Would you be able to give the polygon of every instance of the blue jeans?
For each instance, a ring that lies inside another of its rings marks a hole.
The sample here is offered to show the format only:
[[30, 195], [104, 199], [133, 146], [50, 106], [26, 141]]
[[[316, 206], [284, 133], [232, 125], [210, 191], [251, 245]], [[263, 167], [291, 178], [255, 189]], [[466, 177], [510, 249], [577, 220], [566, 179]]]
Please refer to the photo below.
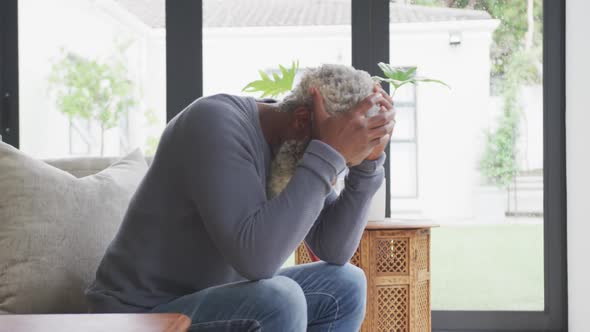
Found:
[[266, 331], [270, 332], [311, 331], [342, 331], [349, 332], [358, 331], [365, 316], [366, 296], [366, 279], [363, 270], [349, 264], [342, 266], [332, 265], [322, 262], [317, 262], [283, 269], [274, 278], [250, 282], [239, 282], [208, 288], [198, 292], [181, 297], [168, 303], [157, 306], [152, 312], [177, 312], [186, 314], [193, 321], [189, 331]]

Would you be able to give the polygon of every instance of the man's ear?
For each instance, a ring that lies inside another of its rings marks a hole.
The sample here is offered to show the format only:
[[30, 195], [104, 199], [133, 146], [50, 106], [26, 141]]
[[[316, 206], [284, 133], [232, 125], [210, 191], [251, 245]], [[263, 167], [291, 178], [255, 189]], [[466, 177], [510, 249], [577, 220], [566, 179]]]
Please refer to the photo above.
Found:
[[293, 118], [294, 128], [296, 136], [300, 139], [307, 138], [311, 136], [311, 130], [312, 126], [311, 121], [311, 110], [306, 107], [297, 107], [293, 112]]

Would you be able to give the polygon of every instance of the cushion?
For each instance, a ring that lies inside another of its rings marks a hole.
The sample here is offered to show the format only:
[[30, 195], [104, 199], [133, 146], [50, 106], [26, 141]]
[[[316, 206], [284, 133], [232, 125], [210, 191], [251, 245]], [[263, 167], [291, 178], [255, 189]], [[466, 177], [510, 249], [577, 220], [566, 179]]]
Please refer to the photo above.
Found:
[[69, 313], [86, 312], [88, 307], [83, 292], [92, 280], [99, 263], [108, 245], [116, 233], [126, 210], [130, 199], [147, 170], [146, 161], [138, 149], [97, 174], [79, 178], [28, 156], [4, 143], [0, 143], [0, 310], [12, 313]]
[[[103, 170], [119, 159], [115, 157], [65, 157], [67, 158], [47, 159], [44, 160], [46, 163], [71, 174], [78, 178], [95, 174]], [[153, 159], [152, 155], [145, 158], [148, 165], [150, 165]]]
[[95, 174], [105, 169], [118, 160], [116, 157], [65, 157], [67, 158], [46, 159], [42, 161], [54, 167], [67, 172], [79, 178]]

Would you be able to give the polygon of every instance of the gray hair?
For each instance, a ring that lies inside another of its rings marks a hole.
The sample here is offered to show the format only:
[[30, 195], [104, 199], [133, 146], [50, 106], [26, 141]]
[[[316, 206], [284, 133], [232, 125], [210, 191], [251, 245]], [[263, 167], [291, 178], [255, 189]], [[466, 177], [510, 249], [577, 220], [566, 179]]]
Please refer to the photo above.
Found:
[[285, 97], [281, 103], [280, 111], [291, 111], [298, 107], [305, 106], [310, 107], [312, 104], [312, 97], [308, 90], [313, 87], [318, 89], [324, 100], [324, 105], [327, 112], [332, 115], [339, 113], [349, 111], [358, 103], [372, 93], [375, 84], [370, 75], [365, 71], [357, 70], [350, 66], [331, 64], [325, 64], [316, 68], [307, 69], [298, 85], [294, 89], [291, 94]]

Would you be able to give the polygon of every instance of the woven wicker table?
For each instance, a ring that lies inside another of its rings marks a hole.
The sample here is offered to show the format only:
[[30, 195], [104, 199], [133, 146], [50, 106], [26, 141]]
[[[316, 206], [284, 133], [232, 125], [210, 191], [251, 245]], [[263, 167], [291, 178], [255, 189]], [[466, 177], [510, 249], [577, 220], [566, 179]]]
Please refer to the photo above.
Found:
[[[367, 299], [367, 312], [361, 331], [366, 332], [385, 332], [396, 331], [418, 332], [431, 331], [430, 288], [430, 228], [439, 226], [425, 221], [405, 221], [389, 219], [379, 222], [369, 222], [362, 237], [359, 247], [352, 258], [351, 263], [363, 269], [367, 277], [368, 286]], [[295, 254], [296, 264], [310, 263], [312, 259], [306, 246], [302, 243]]]

